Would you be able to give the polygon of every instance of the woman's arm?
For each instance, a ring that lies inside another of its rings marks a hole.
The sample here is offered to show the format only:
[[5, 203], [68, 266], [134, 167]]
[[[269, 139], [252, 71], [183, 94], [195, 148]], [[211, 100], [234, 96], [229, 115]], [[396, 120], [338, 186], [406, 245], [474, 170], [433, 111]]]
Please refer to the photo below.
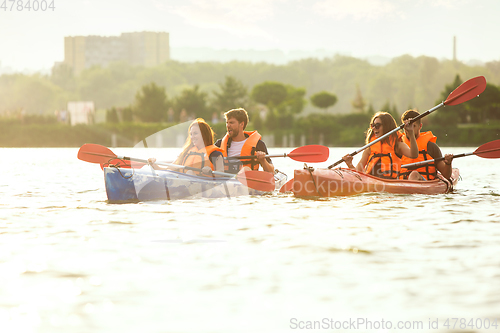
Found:
[[349, 154], [348, 154], [346, 155], [342, 158], [346, 164], [347, 164], [348, 168], [352, 169], [356, 169], [353, 164], [353, 162], [352, 164], [353, 158], [354, 157]]
[[368, 161], [368, 157], [370, 156], [371, 152], [371, 150], [369, 146], [368, 148], [364, 150], [360, 160], [357, 165], [356, 168], [357, 171], [364, 172]]
[[153, 169], [158, 170], [162, 170], [165, 168], [162, 168], [155, 163], [156, 162], [156, 158], [148, 158], [148, 163]]

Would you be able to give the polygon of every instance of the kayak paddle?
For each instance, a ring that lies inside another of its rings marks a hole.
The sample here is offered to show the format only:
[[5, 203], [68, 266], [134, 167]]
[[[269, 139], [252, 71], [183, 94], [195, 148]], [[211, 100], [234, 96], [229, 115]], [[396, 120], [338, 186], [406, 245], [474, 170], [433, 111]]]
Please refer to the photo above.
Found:
[[[479, 156], [479, 157], [492, 159], [496, 158], [500, 158], [500, 140], [495, 140], [484, 144], [479, 147], [473, 152], [459, 154], [453, 155], [453, 158], [458, 158], [473, 155]], [[444, 157], [440, 157], [435, 159], [422, 161], [403, 165], [401, 166], [402, 168], [413, 169], [420, 167], [420, 166], [439, 161], [444, 160]]]
[[[140, 163], [144, 165], [149, 164], [148, 160], [124, 156], [119, 156], [112, 152], [109, 148], [96, 144], [85, 144], [79, 148], [77, 157], [81, 160], [92, 163], [104, 164], [116, 159], [120, 160]], [[212, 174], [227, 177], [235, 178], [246, 186], [257, 190], [269, 192], [275, 190], [275, 182], [273, 174], [264, 171], [246, 170], [235, 175], [235, 174], [213, 171]], [[158, 163], [155, 164], [176, 168], [201, 172], [202, 169], [168, 163]]]
[[289, 192], [293, 190], [294, 179], [293, 178], [289, 180], [280, 188], [279, 192], [282, 193]]
[[[472, 78], [463, 83], [451, 93], [449, 95], [445, 101], [410, 120], [410, 124], [421, 118], [426, 116], [443, 106], [450, 105], [457, 105], [470, 100], [475, 97], [476, 97], [484, 91], [486, 87], [486, 80], [483, 75], [478, 77]], [[360, 152], [389, 136], [398, 131], [404, 128], [405, 124], [404, 123], [394, 129], [350, 154], [350, 156], [354, 156]], [[327, 167], [330, 169], [342, 163], [345, 160], [341, 159]]]
[[[329, 155], [329, 148], [325, 146], [319, 145], [307, 145], [295, 149], [288, 153], [272, 155], [265, 155], [265, 157], [273, 158], [278, 157], [288, 157], [296, 161], [302, 162], [317, 163], [324, 162], [328, 159]], [[236, 159], [242, 160], [243, 159], [255, 159], [256, 157], [254, 154], [249, 156], [238, 156], [226, 157], [225, 159], [229, 160]]]
[[81, 160], [92, 163], [97, 163], [101, 165], [102, 169], [104, 165], [108, 165], [112, 164], [120, 167], [127, 168], [139, 168], [149, 163], [141, 162], [129, 159], [125, 157], [122, 158], [113, 153], [110, 149], [104, 146], [96, 144], [85, 144], [80, 147], [77, 157]]
[[275, 190], [275, 182], [274, 175], [270, 172], [250, 170], [244, 170], [246, 171], [241, 171], [236, 175], [236, 179], [246, 186], [253, 189], [266, 192], [271, 192]]

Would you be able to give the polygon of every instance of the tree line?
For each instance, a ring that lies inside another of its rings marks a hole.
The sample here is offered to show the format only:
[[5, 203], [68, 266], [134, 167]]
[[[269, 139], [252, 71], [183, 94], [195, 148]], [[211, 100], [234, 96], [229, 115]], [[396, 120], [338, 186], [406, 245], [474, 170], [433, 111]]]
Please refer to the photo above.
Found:
[[[72, 76], [70, 69], [64, 66], [56, 67], [50, 76], [13, 74], [0, 76], [0, 114], [16, 114], [24, 110], [23, 124], [55, 124], [54, 111], [64, 109], [68, 101], [93, 100], [99, 109], [105, 109], [108, 128], [128, 128], [123, 133], [134, 131], [134, 136], [126, 139], [129, 143], [161, 124], [165, 127], [197, 117], [206, 118], [220, 136], [225, 130], [221, 113], [233, 108], [244, 107], [250, 114], [249, 129], [257, 129], [262, 133], [275, 134], [277, 146], [281, 144], [281, 138], [286, 135], [303, 136], [308, 143], [324, 142], [329, 145], [356, 145], [363, 140], [363, 134], [372, 115], [379, 110], [390, 112], [399, 122], [399, 116], [407, 109], [412, 108], [424, 111], [438, 104], [465, 80], [478, 75], [485, 75], [488, 83], [480, 97], [456, 106], [448, 106], [424, 119], [427, 128], [445, 128], [450, 131], [459, 124], [484, 124], [487, 128], [482, 134], [500, 129], [500, 62], [492, 62], [483, 67], [473, 67], [454, 61], [438, 61], [434, 58], [402, 56], [394, 59], [386, 66], [374, 66], [365, 61], [351, 57], [338, 56], [328, 59], [305, 59], [281, 66], [262, 63], [258, 64], [238, 62], [224, 63], [183, 63], [172, 61], [153, 68], [136, 67], [121, 63], [112, 64], [106, 68], [94, 67], [86, 70], [78, 77]], [[15, 121], [4, 122], [4, 127], [15, 128]], [[87, 139], [90, 132], [81, 129]], [[141, 126], [148, 123], [158, 125]]]
[[[356, 111], [353, 101], [360, 92], [367, 107], [371, 106], [378, 111], [387, 103], [395, 105], [400, 113], [409, 107], [420, 109], [427, 109], [433, 104], [443, 86], [452, 82], [457, 73], [464, 80], [479, 75], [484, 75], [489, 83], [500, 86], [500, 61], [489, 62], [484, 66], [469, 66], [460, 62], [446, 60], [440, 61], [435, 58], [423, 56], [417, 58], [406, 55], [395, 58], [389, 63], [383, 66], [372, 65], [365, 60], [339, 55], [334, 57], [322, 59], [304, 59], [281, 65], [262, 63], [236, 62], [223, 63], [209, 62], [198, 62], [188, 63], [169, 61], [159, 66], [147, 68], [129, 65], [124, 63], [115, 63], [105, 67], [93, 67], [85, 70], [77, 77], [73, 76], [70, 68], [64, 65], [54, 67], [51, 75], [41, 75], [5, 74], [0, 77], [0, 113], [11, 112], [22, 109], [27, 113], [45, 114], [66, 108], [67, 102], [85, 100], [94, 101], [97, 109], [124, 108], [134, 103], [136, 93], [144, 86], [152, 83], [165, 88], [167, 96], [171, 101], [197, 87], [198, 92], [207, 94], [206, 99], [216, 99], [212, 91], [217, 91], [228, 75], [235, 78], [250, 91], [254, 86], [266, 82], [279, 82], [305, 90], [307, 102], [304, 106], [304, 114], [320, 112], [310, 101], [310, 97], [323, 91], [335, 94], [337, 98], [336, 105], [324, 109], [326, 114], [341, 114]], [[174, 106], [174, 111], [180, 113], [179, 107]]]
[[[220, 120], [223, 112], [235, 108], [242, 107], [249, 111], [251, 118], [251, 123], [258, 128], [264, 128], [271, 132], [275, 130], [291, 130], [298, 124], [302, 125], [311, 119], [330, 119], [327, 109], [336, 105], [338, 99], [336, 95], [327, 91], [322, 91], [312, 95], [306, 100], [306, 89], [279, 82], [268, 81], [255, 85], [249, 92], [241, 81], [231, 76], [226, 76], [225, 81], [219, 85], [218, 89], [213, 91], [213, 98], [209, 97], [207, 93], [200, 90], [198, 85], [183, 90], [181, 94], [171, 100], [167, 96], [164, 88], [153, 83], [143, 86], [136, 94], [134, 103], [124, 109], [122, 113], [128, 115], [125, 121], [139, 120], [145, 122], [181, 122], [198, 117], [204, 118], [215, 123]], [[498, 86], [488, 83], [485, 90], [480, 97], [456, 106], [449, 106], [443, 111], [435, 114], [432, 120], [435, 124], [446, 126], [459, 124], [482, 123], [500, 121], [500, 90]], [[358, 85], [355, 97], [351, 101], [353, 112], [346, 114], [336, 115], [335, 119], [352, 119], [354, 125], [361, 124], [358, 121], [376, 113], [373, 105], [364, 100]], [[445, 85], [432, 106], [436, 105], [447, 98], [452, 91], [463, 83], [458, 73], [452, 82]], [[397, 120], [406, 108], [400, 111], [395, 104], [386, 101], [379, 109], [392, 114]], [[303, 114], [304, 106], [308, 103], [325, 112], [313, 113], [307, 115]], [[108, 111], [107, 121], [112, 122], [119, 122], [116, 109], [112, 108]], [[361, 114], [362, 116], [350, 116], [350, 114]]]

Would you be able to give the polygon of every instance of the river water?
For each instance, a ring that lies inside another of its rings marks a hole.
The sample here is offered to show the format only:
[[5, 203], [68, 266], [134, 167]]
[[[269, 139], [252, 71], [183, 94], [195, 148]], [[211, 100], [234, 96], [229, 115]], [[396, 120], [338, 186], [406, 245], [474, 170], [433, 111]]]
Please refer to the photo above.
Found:
[[[414, 195], [366, 194], [351, 197], [310, 200], [295, 198], [289, 194], [229, 198], [120, 204], [107, 204], [102, 172], [99, 166], [77, 160], [77, 149], [21, 149], [1, 148], [3, 179], [0, 186], [0, 326], [2, 332], [290, 332], [298, 331], [387, 332], [415, 331], [436, 332], [460, 331], [477, 332], [500, 332], [500, 162], [473, 156], [454, 160], [454, 166], [459, 168], [463, 177], [454, 193], [434, 196]], [[115, 153], [137, 157], [171, 157], [177, 149], [121, 149]], [[274, 158], [275, 166], [292, 177], [293, 169], [302, 167], [303, 163], [283, 158]], [[356, 148], [333, 148], [326, 166]], [[443, 152], [460, 153], [475, 150], [470, 148], [449, 148]], [[287, 149], [271, 149], [271, 153], [287, 152]]]

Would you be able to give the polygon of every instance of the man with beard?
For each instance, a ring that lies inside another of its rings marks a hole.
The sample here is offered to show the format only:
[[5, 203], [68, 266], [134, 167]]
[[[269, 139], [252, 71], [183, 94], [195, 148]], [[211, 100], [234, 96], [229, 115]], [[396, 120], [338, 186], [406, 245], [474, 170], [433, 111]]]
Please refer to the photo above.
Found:
[[225, 164], [225, 172], [236, 173], [243, 167], [253, 170], [258, 170], [260, 164], [264, 171], [274, 173], [274, 168], [271, 159], [264, 156], [268, 153], [266, 145], [261, 139], [261, 135], [256, 131], [248, 132], [244, 130], [248, 123], [248, 113], [242, 108], [229, 110], [224, 114], [226, 121], [227, 134], [223, 138], [216, 141], [215, 145], [223, 150], [224, 157], [241, 156], [246, 156], [255, 155], [256, 158], [245, 160], [229, 159]]

